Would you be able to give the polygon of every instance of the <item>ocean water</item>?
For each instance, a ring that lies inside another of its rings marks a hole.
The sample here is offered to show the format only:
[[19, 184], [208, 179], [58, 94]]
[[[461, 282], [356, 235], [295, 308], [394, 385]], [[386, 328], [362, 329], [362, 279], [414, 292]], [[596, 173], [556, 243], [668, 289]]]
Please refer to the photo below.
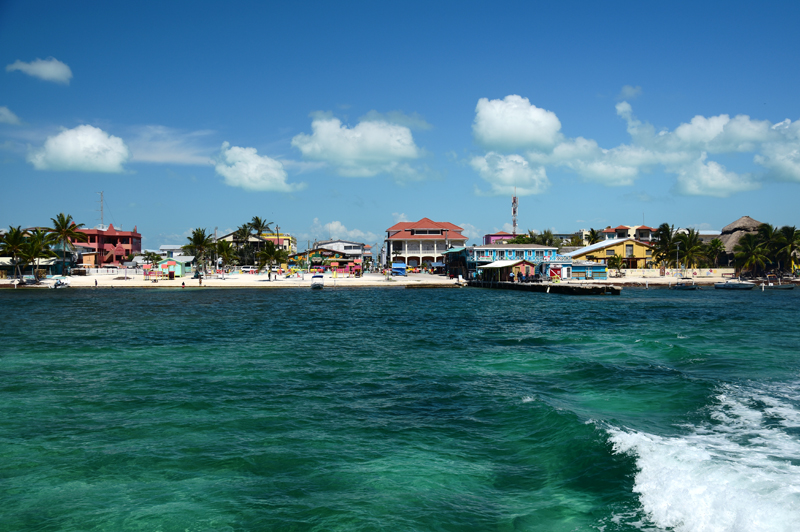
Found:
[[322, 290], [0, 290], [0, 530], [5, 531], [642, 531], [795, 531], [800, 521], [800, 289], [782, 293], [701, 291], [625, 290], [620, 297], [578, 297], [471, 289], [328, 289]]

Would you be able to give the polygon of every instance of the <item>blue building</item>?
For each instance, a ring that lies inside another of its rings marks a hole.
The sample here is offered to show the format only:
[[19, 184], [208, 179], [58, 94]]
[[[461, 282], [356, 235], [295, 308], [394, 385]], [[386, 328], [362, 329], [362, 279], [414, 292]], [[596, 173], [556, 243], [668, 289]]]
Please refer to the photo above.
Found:
[[572, 268], [573, 260], [569, 257], [558, 254], [558, 248], [536, 244], [489, 244], [470, 248], [471, 258], [476, 263], [479, 270], [484, 266], [498, 261], [523, 260], [536, 265], [533, 274], [545, 279], [552, 278], [568, 279], [572, 278]]

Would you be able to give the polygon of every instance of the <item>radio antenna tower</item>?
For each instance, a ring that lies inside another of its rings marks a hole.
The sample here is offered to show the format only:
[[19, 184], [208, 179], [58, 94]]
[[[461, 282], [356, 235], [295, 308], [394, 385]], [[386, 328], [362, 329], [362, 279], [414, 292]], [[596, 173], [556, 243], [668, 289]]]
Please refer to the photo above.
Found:
[[101, 192], [97, 193], [100, 195], [100, 207], [99, 212], [100, 210], [100, 216], [101, 220], [100, 221], [102, 226], [104, 223], [104, 209], [103, 211], [104, 200], [103, 198], [104, 194], [102, 190]]
[[518, 199], [516, 195], [516, 188], [515, 186], [514, 195], [512, 198], [512, 221], [513, 233], [516, 237], [518, 224], [517, 225], [518, 203]]

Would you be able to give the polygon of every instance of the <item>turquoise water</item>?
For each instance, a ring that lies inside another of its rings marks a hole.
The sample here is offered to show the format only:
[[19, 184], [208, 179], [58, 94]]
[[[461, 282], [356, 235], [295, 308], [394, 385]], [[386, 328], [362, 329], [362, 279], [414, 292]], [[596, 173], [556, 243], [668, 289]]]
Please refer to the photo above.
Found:
[[0, 359], [0, 530], [199, 531], [203, 530], [570, 531], [578, 530], [791, 531], [800, 520], [800, 289], [782, 293], [699, 291], [627, 290], [619, 297], [577, 297], [470, 289], [389, 289], [327, 290], [0, 290], [2, 347]]

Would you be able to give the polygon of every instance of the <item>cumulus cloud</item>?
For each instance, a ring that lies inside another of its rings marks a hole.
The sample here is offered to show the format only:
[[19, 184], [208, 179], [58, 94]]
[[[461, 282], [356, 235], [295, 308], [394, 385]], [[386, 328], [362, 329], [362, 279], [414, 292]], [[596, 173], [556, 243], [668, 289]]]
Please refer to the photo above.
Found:
[[727, 171], [725, 167], [713, 161], [706, 162], [707, 155], [704, 151], [699, 159], [692, 164], [679, 168], [678, 172], [677, 189], [684, 195], [697, 195], [721, 197], [728, 197], [733, 194], [758, 188], [760, 184], [756, 182], [751, 174], [738, 174]]
[[533, 167], [522, 157], [518, 155], [504, 155], [494, 152], [490, 152], [482, 157], [474, 157], [470, 162], [471, 166], [477, 171], [482, 178], [490, 184], [491, 188], [488, 192], [478, 192], [487, 195], [512, 195], [515, 191], [520, 196], [543, 193], [550, 184], [543, 166]]
[[395, 223], [404, 222], [408, 222], [409, 220], [406, 214], [404, 213], [399, 213], [395, 212], [391, 214]]
[[467, 223], [459, 223], [458, 226], [463, 228], [462, 234], [469, 239], [473, 239], [480, 240], [482, 236], [481, 231], [475, 226], [471, 224]]
[[[581, 137], [567, 138], [559, 133], [560, 123], [555, 114], [537, 108], [521, 97], [513, 95], [501, 100], [480, 99], [473, 129], [483, 144], [516, 149], [522, 153], [501, 156], [494, 149], [485, 156], [472, 158], [471, 164], [481, 177], [492, 184], [491, 194], [508, 194], [511, 182], [527, 179], [528, 187], [522, 186], [524, 193], [542, 193], [547, 187], [546, 169], [556, 167], [567, 168], [586, 180], [608, 186], [631, 186], [644, 173], [659, 169], [676, 177], [674, 191], [680, 194], [722, 197], [759, 188], [765, 179], [783, 180], [800, 182], [800, 121], [785, 120], [777, 124], [743, 115], [696, 116], [672, 129], [657, 130], [653, 125], [637, 119], [629, 102], [623, 101], [616, 105], [617, 115], [625, 121], [632, 142], [605, 149], [594, 140]], [[766, 170], [761, 174], [735, 172], [710, 159], [715, 154], [753, 153], [753, 161]], [[542, 123], [550, 123], [542, 142], [533, 142], [529, 133], [526, 141], [512, 139], [525, 139], [525, 130], [538, 119]], [[633, 93], [640, 88], [632, 87], [628, 92]]]
[[329, 116], [319, 115], [312, 122], [312, 134], [298, 134], [292, 140], [292, 145], [300, 150], [304, 157], [314, 160], [323, 161], [333, 166], [339, 175], [347, 177], [371, 177], [381, 173], [391, 174], [398, 178], [409, 178], [415, 175], [416, 171], [408, 165], [408, 161], [418, 158], [421, 154], [408, 127], [390, 123], [385, 121], [363, 121], [351, 128], [343, 125], [340, 120]]
[[45, 60], [39, 59], [26, 63], [18, 60], [13, 63], [6, 66], [6, 72], [20, 71], [31, 76], [44, 80], [68, 85], [72, 77], [72, 72], [68, 65], [52, 57]]
[[128, 148], [120, 138], [113, 136], [98, 128], [88, 125], [82, 125], [72, 129], [64, 130], [57, 135], [48, 137], [42, 148], [29, 152], [28, 161], [38, 170], [76, 171], [118, 173], [124, 170], [123, 165], [129, 158], [130, 154]]
[[3, 123], [15, 125], [21, 124], [19, 118], [11, 111], [7, 107], [3, 106], [0, 109], [0, 123]]
[[348, 229], [344, 224], [339, 221], [332, 221], [324, 224], [320, 223], [319, 218], [314, 218], [310, 231], [312, 237], [318, 239], [337, 239], [350, 240], [369, 244], [378, 241], [378, 237], [374, 232], [357, 229]]
[[203, 142], [214, 132], [206, 130], [185, 132], [159, 125], [148, 125], [134, 128], [134, 136], [129, 142], [132, 154], [131, 160], [138, 162], [161, 163], [188, 165], [210, 165], [215, 163], [210, 155], [215, 149]]
[[642, 91], [641, 86], [624, 85], [621, 90], [617, 98], [621, 100], [628, 100], [633, 99], [641, 95]]
[[366, 121], [375, 122], [386, 122], [406, 127], [410, 129], [425, 130], [431, 129], [432, 125], [425, 121], [423, 117], [416, 112], [408, 115], [400, 111], [391, 111], [387, 113], [380, 113], [375, 110], [372, 110], [358, 120], [362, 122]]
[[247, 148], [232, 146], [226, 141], [222, 146], [222, 151], [215, 168], [216, 172], [223, 177], [227, 185], [255, 191], [293, 192], [305, 188], [305, 183], [291, 184], [286, 182], [287, 174], [281, 162], [266, 156], [258, 156], [256, 148]]
[[520, 149], [551, 149], [560, 139], [561, 124], [555, 113], [532, 105], [529, 100], [518, 95], [510, 95], [501, 100], [490, 100], [484, 97], [479, 100], [475, 110], [476, 114], [473, 125], [473, 132], [477, 142], [488, 149], [499, 151], [510, 151]]

